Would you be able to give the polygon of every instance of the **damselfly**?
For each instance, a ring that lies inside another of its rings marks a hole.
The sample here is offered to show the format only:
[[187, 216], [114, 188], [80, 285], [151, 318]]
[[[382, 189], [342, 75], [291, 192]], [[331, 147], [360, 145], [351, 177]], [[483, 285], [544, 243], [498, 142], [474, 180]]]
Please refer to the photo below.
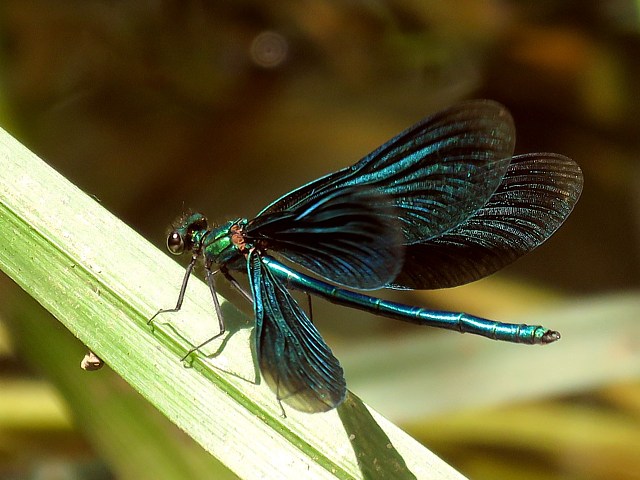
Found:
[[[514, 156], [515, 130], [511, 116], [504, 107], [490, 100], [466, 102], [435, 114], [393, 138], [354, 165], [319, 178], [281, 197], [251, 219], [239, 218], [218, 226], [210, 226], [202, 213], [188, 214], [169, 235], [167, 245], [172, 254], [193, 252], [175, 308], [158, 312], [180, 310], [189, 277], [198, 259], [203, 257], [206, 276], [220, 324], [220, 337], [225, 329], [213, 277], [219, 271], [253, 303], [256, 324], [255, 349], [262, 375], [279, 400], [304, 412], [322, 412], [336, 407], [345, 399], [346, 389], [343, 370], [311, 320], [288, 290], [293, 288], [344, 305], [415, 324], [444, 328], [517, 343], [546, 344], [561, 338], [558, 333], [543, 327], [496, 322], [461, 313], [435, 311], [386, 301], [346, 289], [431, 289], [457, 286], [490, 275], [547, 240], [566, 219], [580, 196], [583, 181], [581, 170], [573, 160], [559, 154], [537, 153]], [[231, 274], [232, 270], [248, 274], [250, 292], [245, 292]], [[282, 262], [279, 258], [303, 267], [325, 280], [311, 277]]]

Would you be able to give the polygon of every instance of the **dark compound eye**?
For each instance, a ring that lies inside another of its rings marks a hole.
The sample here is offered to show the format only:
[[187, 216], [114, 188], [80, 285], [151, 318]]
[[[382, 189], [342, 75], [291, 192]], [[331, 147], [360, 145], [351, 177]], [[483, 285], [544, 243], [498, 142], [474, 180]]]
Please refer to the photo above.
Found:
[[167, 247], [170, 252], [175, 255], [178, 255], [184, 252], [184, 242], [182, 237], [179, 233], [174, 231], [168, 236], [167, 241]]

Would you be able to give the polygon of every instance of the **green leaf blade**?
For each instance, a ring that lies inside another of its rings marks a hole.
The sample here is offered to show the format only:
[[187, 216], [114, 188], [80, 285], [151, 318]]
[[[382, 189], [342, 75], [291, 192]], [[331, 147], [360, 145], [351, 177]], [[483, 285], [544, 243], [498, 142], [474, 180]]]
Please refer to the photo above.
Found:
[[[256, 385], [256, 371], [250, 346], [252, 324], [227, 303], [222, 304], [232, 329], [220, 344], [210, 346], [216, 357], [196, 356], [191, 368], [184, 368], [178, 357], [216, 331], [208, 290], [202, 282], [191, 281], [182, 311], [165, 316], [150, 328], [146, 322], [158, 308], [169, 308], [175, 301], [184, 270], [4, 132], [0, 133], [0, 246], [0, 267], [112, 368], [175, 423], [242, 478], [364, 478], [383, 467], [408, 478], [463, 478], [413, 439], [353, 398], [337, 411], [315, 416], [287, 410], [288, 417], [283, 419], [273, 393], [264, 385]], [[387, 458], [386, 468], [374, 463]], [[369, 436], [378, 441], [357, 443]]]

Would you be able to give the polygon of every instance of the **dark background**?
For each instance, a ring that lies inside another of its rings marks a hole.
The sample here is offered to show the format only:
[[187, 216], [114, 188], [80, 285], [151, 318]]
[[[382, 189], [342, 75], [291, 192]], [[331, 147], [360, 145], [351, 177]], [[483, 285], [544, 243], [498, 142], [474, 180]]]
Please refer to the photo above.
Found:
[[[490, 98], [506, 104], [515, 118], [518, 134], [517, 153], [552, 150], [574, 158], [584, 170], [585, 191], [573, 215], [549, 243], [488, 280], [446, 292], [384, 294], [400, 301], [503, 318], [540, 307], [636, 291], [638, 284], [638, 163], [640, 99], [640, 12], [635, 1], [437, 1], [397, 0], [374, 2], [147, 1], [143, 2], [4, 0], [0, 7], [0, 120], [2, 125], [47, 162], [162, 249], [168, 224], [186, 208], [198, 209], [217, 221], [256, 214], [264, 205], [302, 183], [352, 163], [423, 116], [466, 98]], [[446, 422], [432, 411], [415, 423], [401, 425], [471, 478], [640, 478], [640, 395], [634, 371], [624, 383], [602, 384], [586, 391], [561, 392], [546, 402], [575, 407], [566, 412], [597, 411], [597, 416], [581, 418], [567, 435], [549, 425], [559, 448], [548, 448], [550, 438], [506, 430], [483, 437], [458, 428], [453, 434], [435, 433], [429, 419]], [[106, 475], [125, 476], [80, 424], [28, 425], [8, 420], [0, 428], [0, 473], [26, 479], [51, 463], [67, 465], [76, 478], [95, 478], [72, 466], [90, 464]], [[339, 353], [355, 343], [392, 336], [395, 342], [413, 331], [387, 321], [317, 303], [316, 322]], [[7, 347], [1, 358], [5, 378], [40, 386], [47, 369], [34, 369], [28, 352], [4, 333]], [[624, 435], [613, 427], [596, 432], [578, 427], [603, 421], [601, 407], [628, 422]], [[0, 389], [0, 417], [15, 418], [7, 389]], [[21, 295], [3, 277], [0, 303], [7, 305]]]

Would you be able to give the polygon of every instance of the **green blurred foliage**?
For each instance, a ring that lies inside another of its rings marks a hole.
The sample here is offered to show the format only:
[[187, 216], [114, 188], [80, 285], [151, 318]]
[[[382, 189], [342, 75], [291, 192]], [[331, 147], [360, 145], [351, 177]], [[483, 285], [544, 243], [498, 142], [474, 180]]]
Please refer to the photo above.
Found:
[[[251, 216], [273, 199], [304, 182], [351, 163], [421, 117], [466, 97], [488, 97], [502, 102], [512, 110], [519, 133], [517, 151], [556, 151], [576, 159], [585, 172], [585, 190], [576, 211], [553, 240], [492, 279], [444, 293], [395, 295], [396, 299], [489, 316], [536, 309], [557, 303], [564, 297], [637, 289], [640, 278], [638, 261], [639, 199], [638, 193], [640, 11], [637, 2], [625, 0], [570, 2], [388, 0], [381, 2], [151, 0], [143, 2], [111, 2], [95, 0], [4, 0], [0, 6], [0, 123], [50, 164], [161, 248], [167, 224], [185, 208], [195, 208], [220, 221], [233, 216]], [[570, 398], [523, 407], [519, 419], [531, 415], [555, 434], [577, 430], [551, 446], [546, 432], [519, 432], [513, 410], [477, 415], [485, 422], [481, 428], [465, 417], [431, 417], [405, 427], [472, 478], [640, 478], [639, 386], [631, 382], [592, 392], [577, 392]], [[391, 336], [396, 343], [413, 330], [351, 311], [347, 317], [319, 301], [314, 315], [338, 355], [354, 344]], [[44, 458], [82, 459], [90, 464], [105, 455], [94, 440], [93, 451], [83, 439], [81, 424], [70, 434], [65, 419], [55, 428], [0, 429], [0, 437], [43, 436], [26, 467], [17, 470], [26, 476]], [[31, 353], [8, 339], [1, 366], [8, 377], [33, 379], [33, 361], [28, 368], [20, 361]], [[0, 295], [3, 316], [12, 316], [23, 296], [2, 276]], [[0, 476], [17, 466], [15, 450], [4, 446], [0, 453]], [[579, 432], [607, 442], [583, 444]], [[615, 433], [621, 416], [630, 420]], [[602, 432], [584, 426], [602, 424]]]

